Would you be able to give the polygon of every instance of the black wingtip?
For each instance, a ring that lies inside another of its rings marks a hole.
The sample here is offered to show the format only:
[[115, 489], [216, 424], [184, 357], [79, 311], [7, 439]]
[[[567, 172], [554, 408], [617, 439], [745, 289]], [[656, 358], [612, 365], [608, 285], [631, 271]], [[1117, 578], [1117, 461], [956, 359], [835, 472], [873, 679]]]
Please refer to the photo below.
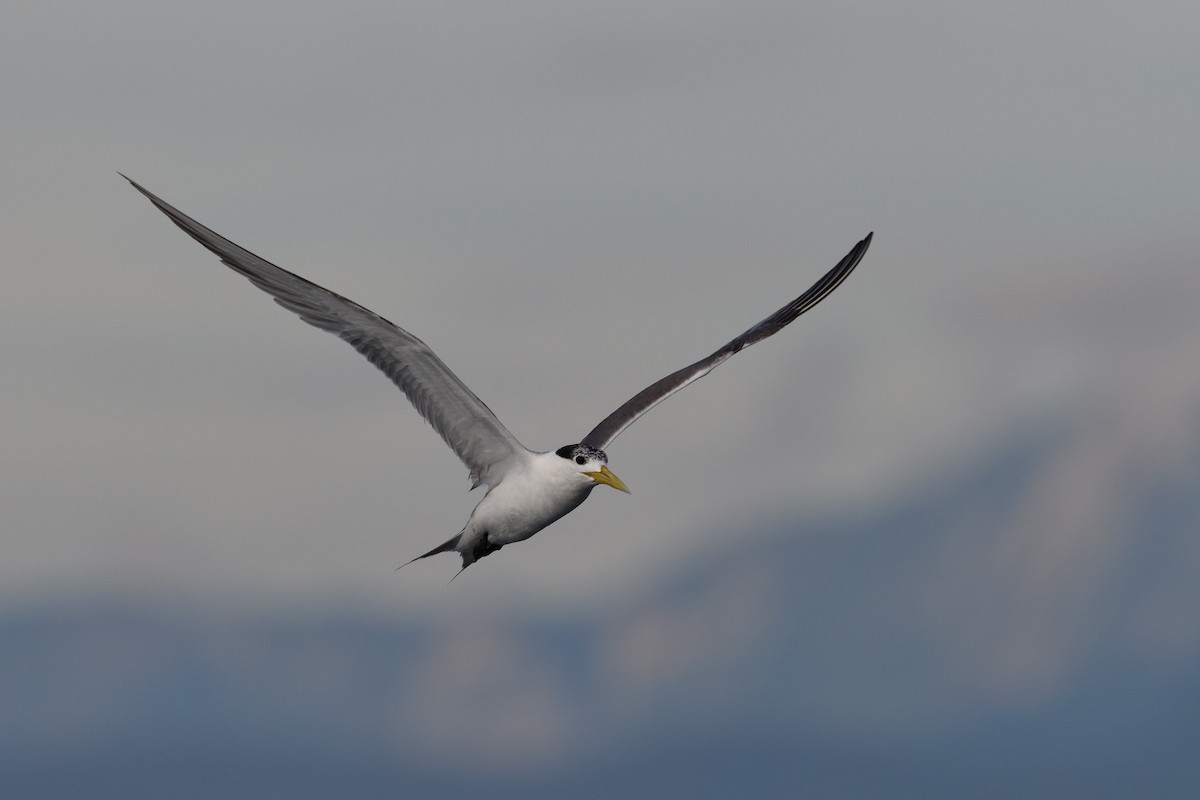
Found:
[[127, 175], [118, 171], [117, 174], [129, 182], [134, 189], [144, 196], [161, 209], [161, 201], [153, 194]]

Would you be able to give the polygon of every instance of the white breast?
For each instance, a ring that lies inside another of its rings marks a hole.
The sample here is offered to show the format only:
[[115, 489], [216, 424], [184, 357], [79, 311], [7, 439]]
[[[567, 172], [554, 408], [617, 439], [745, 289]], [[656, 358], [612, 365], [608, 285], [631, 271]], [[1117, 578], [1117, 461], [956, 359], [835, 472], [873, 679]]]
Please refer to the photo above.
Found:
[[475, 508], [467, 525], [475, 535], [486, 533], [492, 544], [502, 545], [526, 539], [580, 505], [597, 484], [576, 469], [573, 463], [553, 453], [534, 453], [519, 467], [511, 470], [488, 493]]

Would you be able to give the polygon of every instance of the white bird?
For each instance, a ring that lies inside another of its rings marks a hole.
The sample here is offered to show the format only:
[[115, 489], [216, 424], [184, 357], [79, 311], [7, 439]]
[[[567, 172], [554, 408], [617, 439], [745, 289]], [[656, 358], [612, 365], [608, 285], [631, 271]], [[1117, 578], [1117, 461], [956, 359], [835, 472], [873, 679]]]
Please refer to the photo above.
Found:
[[420, 339], [360, 305], [262, 259], [183, 214], [127, 177], [123, 176], [186, 233], [310, 325], [339, 336], [385, 373], [399, 388], [469, 469], [473, 489], [486, 484], [487, 490], [460, 533], [408, 563], [444, 552], [459, 552], [463, 569], [506, 545], [527, 539], [579, 506], [600, 483], [628, 493], [628, 487], [608, 468], [605, 450], [618, 435], [658, 403], [703, 376], [737, 352], [776, 333], [826, 297], [855, 269], [873, 239], [870, 232], [832, 269], [802, 295], [706, 357], [653, 383], [610, 414], [578, 443], [566, 445], [552, 452], [534, 452], [523, 446], [472, 391]]

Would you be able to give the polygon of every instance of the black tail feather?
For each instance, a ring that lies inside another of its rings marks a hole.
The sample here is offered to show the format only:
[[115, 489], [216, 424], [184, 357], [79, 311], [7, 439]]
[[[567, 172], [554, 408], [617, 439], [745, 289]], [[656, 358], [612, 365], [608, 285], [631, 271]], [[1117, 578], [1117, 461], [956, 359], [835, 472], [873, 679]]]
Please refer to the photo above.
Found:
[[398, 570], [416, 561], [438, 554], [445, 552], [451, 552], [455, 551], [462, 535], [461, 531], [442, 544], [427, 552], [414, 558], [397, 568]]

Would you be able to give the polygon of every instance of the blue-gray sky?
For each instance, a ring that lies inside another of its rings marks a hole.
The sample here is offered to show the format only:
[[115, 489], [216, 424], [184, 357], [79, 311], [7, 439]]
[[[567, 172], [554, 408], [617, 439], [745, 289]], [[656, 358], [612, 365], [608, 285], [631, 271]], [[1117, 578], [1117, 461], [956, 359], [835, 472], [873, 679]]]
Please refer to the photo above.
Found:
[[[7, 265], [0, 274], [0, 357], [4, 378], [1, 595], [8, 604], [82, 591], [122, 592], [252, 608], [347, 603], [389, 615], [460, 621], [499, 604], [537, 616], [585, 613], [654, 584], [673, 563], [736, 543], [748, 521], [875, 510], [1050, 418], [1091, 418], [1100, 434], [1063, 451], [1052, 482], [967, 582], [1018, 572], [1027, 589], [1005, 618], [1011, 646], [994, 668], [996, 685], [1040, 687], [1061, 665], [1075, 609], [1103, 564], [1124, 552], [1120, 536], [1095, 535], [1116, 503], [1118, 466], [1140, 458], [1161, 468], [1196, 424], [1200, 291], [1197, 251], [1200, 10], [1187, 3], [505, 3], [13, 3], [0, 33], [3, 170], [0, 216]], [[634, 391], [724, 342], [807, 287], [870, 229], [877, 239], [857, 273], [816, 311], [655, 410], [610, 447], [610, 463], [634, 494], [603, 493], [531, 542], [503, 551], [446, 589], [454, 559], [424, 561], [396, 575], [391, 569], [458, 531], [474, 503], [462, 466], [387, 381], [341, 343], [298, 322], [180, 233], [116, 175], [118, 169], [242, 246], [364, 304], [424, 338], [528, 446], [547, 449], [575, 441]], [[614, 639], [614, 663], [654, 671], [654, 658], [692, 645], [640, 652], [655, 621]], [[462, 645], [502, 659], [510, 643], [463, 630]], [[970, 609], [947, 603], [938, 623], [972, 630]], [[762, 611], [750, 601], [728, 611], [730, 631]], [[1043, 613], [1065, 584], [1071, 599]]]

